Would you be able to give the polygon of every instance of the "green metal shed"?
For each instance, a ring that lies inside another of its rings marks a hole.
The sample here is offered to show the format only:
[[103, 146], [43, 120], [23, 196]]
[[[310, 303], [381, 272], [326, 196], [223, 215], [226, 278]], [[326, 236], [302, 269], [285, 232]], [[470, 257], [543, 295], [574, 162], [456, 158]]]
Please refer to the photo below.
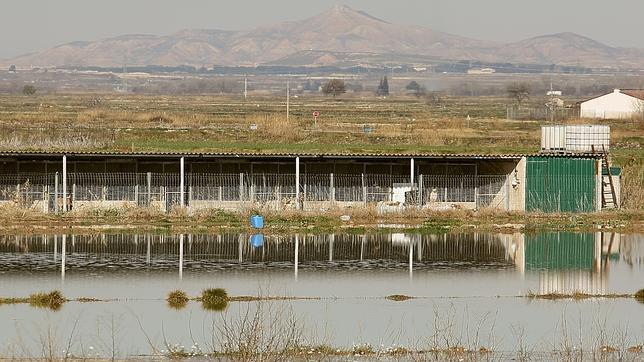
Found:
[[595, 210], [596, 196], [596, 161], [591, 158], [577, 158], [557, 157], [537, 156], [527, 158], [526, 179], [526, 211], [559, 212], [591, 212]]

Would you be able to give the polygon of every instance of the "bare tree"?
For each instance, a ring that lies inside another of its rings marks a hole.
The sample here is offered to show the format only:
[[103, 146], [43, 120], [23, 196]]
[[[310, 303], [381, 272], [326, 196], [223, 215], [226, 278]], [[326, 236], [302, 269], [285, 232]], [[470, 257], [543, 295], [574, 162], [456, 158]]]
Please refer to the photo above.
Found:
[[516, 101], [519, 106], [527, 99], [529, 98], [531, 92], [531, 88], [529, 84], [522, 82], [516, 82], [508, 85], [506, 89], [508, 97], [513, 100]]
[[333, 79], [323, 85], [322, 88], [322, 92], [326, 95], [333, 95], [333, 97], [335, 97], [346, 92], [346, 88], [345, 83], [343, 80], [337, 79]]

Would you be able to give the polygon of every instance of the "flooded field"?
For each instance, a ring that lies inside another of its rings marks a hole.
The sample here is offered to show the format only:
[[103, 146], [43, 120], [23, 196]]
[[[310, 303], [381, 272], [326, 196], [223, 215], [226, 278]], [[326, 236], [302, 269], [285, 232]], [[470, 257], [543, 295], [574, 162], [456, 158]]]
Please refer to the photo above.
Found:
[[[418, 351], [458, 348], [473, 351], [492, 351], [500, 356], [587, 350], [590, 354], [606, 347], [639, 359], [633, 348], [644, 344], [644, 305], [632, 297], [547, 300], [533, 296], [580, 293], [596, 295], [632, 294], [644, 287], [644, 235], [626, 235], [611, 233], [469, 234], [429, 235], [398, 233], [382, 234], [288, 235], [284, 236], [236, 234], [207, 235], [111, 234], [79, 235], [0, 235], [0, 297], [26, 297], [33, 293], [59, 290], [69, 300], [58, 311], [24, 304], [0, 304], [0, 357], [43, 356], [125, 357], [178, 354], [200, 354], [242, 350], [251, 340], [267, 351], [290, 346], [331, 346], [337, 350], [357, 351], [367, 347], [380, 352], [401, 348]], [[165, 300], [170, 291], [181, 289], [194, 299], [206, 288], [224, 288], [230, 296], [274, 296], [281, 300], [257, 301], [230, 301], [224, 311], [205, 310], [199, 301], [191, 301], [183, 308], [170, 308]], [[392, 295], [410, 296], [410, 300], [396, 301], [385, 298]], [[100, 299], [93, 302], [78, 298]]]

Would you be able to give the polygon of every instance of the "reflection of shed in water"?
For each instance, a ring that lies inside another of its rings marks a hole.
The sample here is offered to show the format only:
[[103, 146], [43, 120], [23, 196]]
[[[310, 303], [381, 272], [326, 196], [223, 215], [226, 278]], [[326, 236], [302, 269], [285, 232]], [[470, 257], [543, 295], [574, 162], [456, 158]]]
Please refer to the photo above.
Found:
[[607, 290], [607, 274], [609, 270], [611, 255], [620, 255], [621, 235], [614, 233], [578, 233], [554, 232], [526, 236], [525, 257], [525, 267], [527, 271], [539, 271], [539, 293], [544, 294], [557, 293], [568, 294], [572, 293], [605, 294]]
[[[66, 251], [77, 260], [92, 258], [99, 260], [118, 259], [118, 263], [126, 263], [139, 257], [145, 255], [148, 262], [163, 259], [174, 260], [180, 256], [186, 261], [212, 261], [255, 263], [294, 262], [297, 249], [299, 264], [304, 265], [310, 262], [344, 262], [372, 260], [383, 260], [408, 263], [412, 254], [416, 268], [440, 262], [448, 263], [467, 262], [471, 264], [484, 263], [496, 263], [502, 265], [514, 264], [516, 245], [509, 236], [486, 234], [456, 234], [428, 235], [396, 233], [362, 235], [346, 234], [283, 236], [266, 236], [264, 244], [258, 247], [253, 245], [246, 234], [196, 235], [143, 235], [121, 234], [71, 235], [66, 238]], [[54, 253], [54, 258], [61, 249], [62, 236], [0, 236], [0, 253]]]

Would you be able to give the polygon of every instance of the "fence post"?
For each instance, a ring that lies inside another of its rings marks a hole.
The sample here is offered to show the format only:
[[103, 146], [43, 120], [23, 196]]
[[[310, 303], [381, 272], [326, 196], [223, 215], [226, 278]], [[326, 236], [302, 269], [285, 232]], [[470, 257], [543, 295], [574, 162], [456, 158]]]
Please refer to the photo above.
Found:
[[57, 171], [55, 174], [54, 197], [54, 211], [57, 215], [59, 211], [58, 204], [59, 183], [59, 174]]
[[147, 203], [149, 208], [151, 205], [151, 187], [152, 179], [151, 172], [147, 172]]
[[63, 171], [62, 180], [63, 186], [62, 184], [63, 190], [62, 189], [63, 206], [63, 213], [67, 211], [67, 160], [66, 155], [63, 155]]
[[74, 204], [76, 199], [76, 175], [74, 172], [73, 176], [74, 180], [72, 185], [71, 204], [71, 210], [75, 209], [74, 208]]
[[137, 181], [134, 190], [134, 200], [137, 206], [139, 206], [139, 186]]
[[243, 173], [240, 173], [239, 176], [239, 196], [240, 206], [243, 201], [244, 187], [244, 177]]
[[49, 187], [50, 186], [46, 185], [44, 186], [43, 187], [43, 213], [47, 214], [49, 211]]
[[185, 205], [185, 166], [184, 157], [181, 157], [180, 160], [180, 206], [183, 208]]
[[334, 179], [334, 175], [332, 172], [330, 175], [330, 200], [331, 202], [335, 202], [336, 198], [335, 191]]
[[367, 201], [367, 190], [365, 182], [365, 175], [363, 172], [361, 175], [361, 181], [363, 197], [363, 202], [366, 207]]
[[299, 211], [301, 207], [300, 202], [300, 159], [299, 157], [300, 156], [296, 157], [296, 173], [295, 177], [296, 191], [296, 209]]
[[418, 201], [417, 200], [418, 205], [422, 207], [423, 203], [423, 176], [421, 173], [418, 178]]
[[479, 179], [478, 175], [475, 175], [474, 178], [474, 193], [475, 209], [478, 209], [479, 205]]

